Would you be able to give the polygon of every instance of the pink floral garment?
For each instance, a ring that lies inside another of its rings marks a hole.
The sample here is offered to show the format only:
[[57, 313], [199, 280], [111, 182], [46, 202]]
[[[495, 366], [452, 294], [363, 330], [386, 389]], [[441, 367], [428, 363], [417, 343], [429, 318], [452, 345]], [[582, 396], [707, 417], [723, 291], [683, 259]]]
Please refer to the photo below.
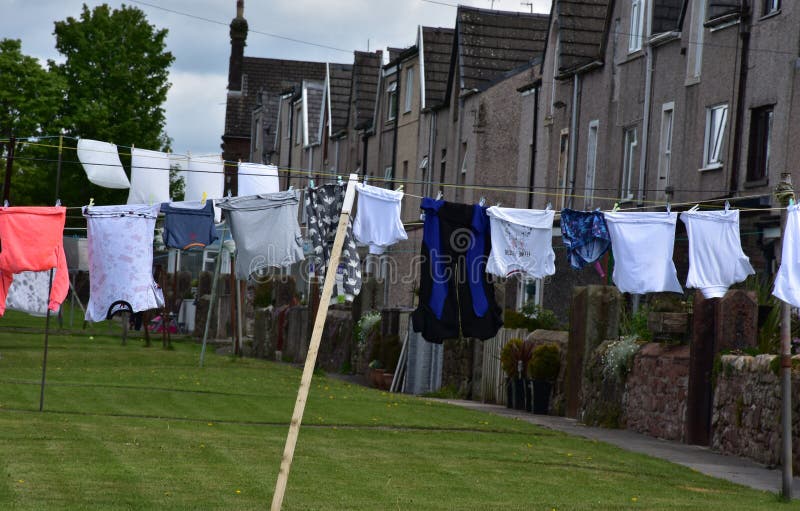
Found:
[[153, 278], [153, 243], [155, 223], [160, 207], [159, 203], [154, 205], [98, 206], [85, 207], [83, 213], [87, 220], [88, 251], [90, 278], [90, 296], [85, 319], [94, 322], [108, 319], [119, 311], [138, 312], [162, 307], [164, 303], [163, 293]]

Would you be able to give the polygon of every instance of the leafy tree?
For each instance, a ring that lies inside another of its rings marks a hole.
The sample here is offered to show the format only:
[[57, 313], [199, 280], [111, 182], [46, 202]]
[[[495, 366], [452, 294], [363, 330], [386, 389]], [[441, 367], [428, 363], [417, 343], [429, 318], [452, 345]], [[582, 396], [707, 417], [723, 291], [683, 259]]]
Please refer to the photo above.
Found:
[[55, 124], [62, 94], [60, 77], [54, 73], [49, 72], [40, 65], [37, 59], [23, 54], [21, 50], [21, 40], [1, 39], [0, 44], [0, 100], [0, 133], [4, 139], [12, 135], [24, 137], [43, 133]]
[[[63, 83], [60, 76], [42, 67], [37, 59], [22, 53], [20, 40], [2, 39], [0, 43], [0, 124], [0, 137], [9, 139], [12, 135], [19, 138], [58, 132], [59, 121], [58, 112], [63, 99]], [[45, 149], [20, 143], [16, 147], [16, 163], [13, 168], [11, 194], [12, 203], [19, 205], [51, 202], [54, 198], [53, 191], [41, 185], [55, 178], [55, 168], [50, 172], [49, 165], [40, 161], [48, 157]], [[5, 160], [0, 168], [0, 175], [5, 176]], [[2, 150], [7, 151], [5, 143]]]
[[[164, 132], [165, 114], [163, 107], [169, 87], [168, 70], [175, 57], [165, 47], [166, 29], [159, 30], [149, 24], [142, 10], [124, 5], [119, 9], [111, 9], [106, 3], [91, 10], [84, 3], [79, 20], [72, 17], [55, 23], [56, 48], [64, 57], [64, 63], [49, 62], [50, 69], [62, 78], [64, 85], [64, 99], [61, 113], [65, 132], [74, 136], [114, 142], [122, 145], [165, 150], [169, 148], [169, 139]], [[83, 203], [93, 196], [97, 204], [125, 202], [127, 190], [114, 190], [87, 185], [85, 176], [74, 163], [76, 159], [72, 150], [72, 155], [62, 175], [63, 198], [71, 204]], [[123, 163], [129, 163], [129, 157], [123, 154]]]

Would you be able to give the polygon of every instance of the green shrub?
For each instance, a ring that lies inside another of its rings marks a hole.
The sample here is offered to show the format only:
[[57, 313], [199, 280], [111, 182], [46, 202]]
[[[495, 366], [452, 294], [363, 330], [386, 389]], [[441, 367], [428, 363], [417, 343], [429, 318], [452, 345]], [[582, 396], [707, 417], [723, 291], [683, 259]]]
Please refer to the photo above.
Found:
[[653, 334], [648, 328], [648, 316], [651, 308], [642, 305], [636, 313], [632, 313], [628, 312], [627, 308], [623, 307], [620, 317], [620, 336], [632, 336], [643, 341], [652, 342]]
[[553, 311], [541, 307], [531, 303], [524, 305], [521, 311], [517, 311], [510, 309], [504, 310], [504, 328], [517, 328], [532, 331], [539, 329], [552, 330], [559, 330], [563, 329]]
[[554, 381], [558, 378], [561, 362], [560, 350], [557, 344], [551, 343], [538, 345], [533, 351], [532, 355], [527, 367], [529, 376], [533, 379], [539, 380]]

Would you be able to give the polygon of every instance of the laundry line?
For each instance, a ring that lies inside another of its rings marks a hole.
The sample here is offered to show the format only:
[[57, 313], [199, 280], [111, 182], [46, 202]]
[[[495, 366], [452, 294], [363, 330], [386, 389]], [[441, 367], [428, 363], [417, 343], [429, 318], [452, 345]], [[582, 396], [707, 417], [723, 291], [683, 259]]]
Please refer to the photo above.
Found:
[[[462, 185], [447, 182], [437, 183], [422, 180], [391, 178], [376, 176], [365, 176], [368, 181], [378, 181], [399, 184], [429, 184], [446, 187], [508, 191], [519, 190], [514, 193], [533, 193], [530, 187], [517, 185], [503, 185], [502, 187], [470, 185]], [[305, 168], [282, 166], [274, 165], [279, 173], [291, 174], [295, 178], [310, 178], [301, 174], [308, 174], [312, 180], [314, 176], [341, 178], [345, 175], [339, 173]], [[238, 163], [249, 163], [240, 161], [221, 160], [217, 158], [201, 160], [209, 155], [194, 156], [178, 153], [164, 153], [181, 158], [191, 158], [203, 162], [217, 162], [222, 161], [223, 166], [232, 167], [238, 167]], [[688, 193], [730, 193], [729, 189], [690, 189], [674, 189], [675, 192]], [[130, 153], [113, 152], [94, 149], [86, 149], [87, 152], [94, 152], [106, 154], [130, 155]], [[55, 163], [58, 161], [52, 159], [14, 158], [18, 160], [38, 161]], [[28, 145], [53, 148], [59, 148], [59, 145], [42, 144], [29, 141]], [[609, 187], [592, 187], [591, 190], [600, 191], [617, 191], [619, 188]], [[562, 187], [554, 186], [535, 186], [534, 189], [554, 190], [558, 191]], [[217, 173], [212, 171], [181, 169], [180, 172]], [[136, 168], [148, 170], [162, 170], [158, 167], [152, 167], [140, 166]], [[567, 197], [586, 198], [589, 196], [577, 195], [563, 195]], [[659, 192], [664, 190], [658, 189], [644, 189], [645, 192]], [[97, 163], [98, 166], [114, 166], [111, 164]], [[247, 173], [243, 172], [242, 175], [261, 175], [256, 173]], [[74, 147], [62, 147], [65, 149], [78, 150]], [[68, 161], [65, 163], [80, 164], [80, 162]], [[10, 141], [7, 139], [0, 139], [0, 143]], [[592, 198], [599, 199], [603, 197], [592, 196]], [[64, 137], [77, 140], [77, 137]], [[561, 193], [555, 193], [561, 197]]]
[[[557, 192], [548, 192], [502, 186], [460, 185], [452, 183], [429, 183], [444, 188], [450, 188], [491, 192], [510, 193], [530, 195], [538, 195], [548, 197], [581, 199], [590, 198], [597, 200], [606, 200], [612, 202], [618, 202], [619, 198], [615, 196], [604, 197], [595, 195], [567, 194]], [[763, 193], [754, 195], [711, 199], [694, 200], [677, 203], [669, 203], [665, 201], [642, 201], [645, 205], [633, 207], [622, 207], [618, 211], [635, 211], [653, 207], [665, 207], [669, 204], [677, 207], [699, 205], [707, 205], [732, 200], [740, 200], [763, 197]], [[319, 177], [342, 178], [341, 174], [319, 171], [314, 171], [312, 176], [302, 169], [282, 168], [278, 167], [277, 172], [287, 174], [298, 179], [312, 180]], [[428, 182], [415, 180], [378, 177], [372, 177], [370, 180], [401, 185], [412, 184], [428, 184]], [[785, 209], [781, 207], [774, 207], [770, 208], [738, 208], [742, 211], [779, 211]], [[46, 162], [54, 163], [58, 160], [19, 157], [14, 160]], [[220, 172], [186, 169], [178, 172], [191, 172], [216, 174]], [[687, 190], [682, 191], [691, 192], [713, 193], [713, 191], [705, 190]], [[242, 171], [241, 175], [249, 175], [260, 176], [263, 174]], [[404, 192], [408, 196], [422, 199], [422, 196]], [[65, 161], [69, 164], [82, 165], [76, 161]], [[154, 167], [138, 167], [144, 169], [157, 169]], [[554, 187], [535, 187], [542, 189], [551, 189]], [[219, 200], [223, 198], [214, 198], [211, 200]], [[102, 163], [97, 165], [111, 165]]]
[[[597, 200], [606, 200], [612, 202], [619, 202], [619, 197], [590, 196], [578, 194], [568, 194], [556, 192], [545, 192], [506, 186], [495, 186], [463, 185], [452, 183], [435, 183], [442, 188], [449, 188], [532, 195], [551, 197], [580, 199], [591, 198]], [[688, 201], [672, 204], [666, 201], [642, 201], [642, 206], [618, 208], [618, 211], [635, 211], [655, 207], [688, 206], [706, 204], [711, 204], [732, 199], [737, 200], [762, 197], [763, 193], [757, 195]], [[282, 168], [275, 166], [278, 173], [286, 173], [299, 179], [313, 180], [317, 177], [328, 177], [335, 178], [340, 182], [342, 175], [335, 173], [286, 167]], [[369, 178], [380, 182], [396, 184], [430, 184], [426, 181], [380, 177]], [[773, 210], [779, 211], [786, 208], [776, 207], [774, 208], [740, 208], [740, 210], [766, 211]], [[179, 172], [196, 172], [216, 174], [220, 172], [188, 169]], [[708, 190], [683, 190], [687, 192], [704, 193], [715, 193]], [[238, 166], [239, 163], [231, 163], [215, 159], [214, 162], [220, 161], [222, 165]], [[58, 148], [59, 146], [35, 143], [30, 145]], [[26, 160], [56, 162], [59, 160], [37, 159], [31, 158]], [[241, 172], [242, 175], [263, 175], [258, 173]], [[421, 199], [421, 196], [405, 193], [410, 196]], [[75, 161], [69, 161], [66, 163], [81, 164]], [[152, 167], [136, 167], [141, 169], [156, 168]], [[551, 190], [554, 187], [537, 187]], [[97, 151], [112, 154], [113, 151]], [[16, 158], [24, 161], [27, 158]], [[101, 163], [97, 165], [112, 165]]]

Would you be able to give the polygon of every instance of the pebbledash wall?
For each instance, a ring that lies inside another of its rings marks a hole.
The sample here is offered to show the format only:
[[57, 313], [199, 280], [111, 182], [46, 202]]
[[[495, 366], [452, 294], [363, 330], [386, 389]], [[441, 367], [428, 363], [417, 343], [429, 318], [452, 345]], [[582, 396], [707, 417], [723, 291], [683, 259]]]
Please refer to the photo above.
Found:
[[[776, 355], [741, 356], [723, 355], [717, 367], [712, 422], [712, 449], [728, 454], [744, 456], [769, 466], [780, 465], [781, 423], [781, 404], [782, 400], [778, 370], [778, 362]], [[800, 373], [796, 368], [800, 358], [796, 355], [793, 359], [792, 382], [792, 425], [793, 465], [795, 472], [800, 468], [800, 401], [798, 397], [800, 389]]]

